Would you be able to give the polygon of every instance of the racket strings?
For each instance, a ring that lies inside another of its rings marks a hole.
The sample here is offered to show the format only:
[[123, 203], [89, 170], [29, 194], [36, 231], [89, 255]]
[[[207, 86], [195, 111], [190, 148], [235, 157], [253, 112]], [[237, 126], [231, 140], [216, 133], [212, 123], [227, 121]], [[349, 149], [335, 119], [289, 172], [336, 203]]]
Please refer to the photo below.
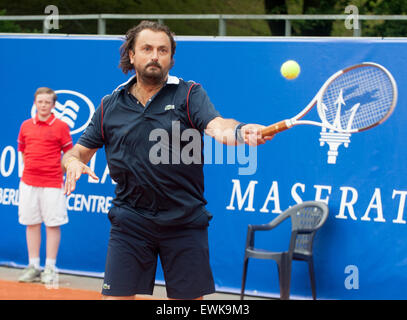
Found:
[[392, 107], [395, 92], [391, 81], [387, 74], [380, 68], [373, 66], [361, 66], [342, 74], [329, 84], [322, 96], [320, 108], [320, 112], [321, 120], [326, 122], [341, 130], [364, 129], [378, 122], [386, 116]]

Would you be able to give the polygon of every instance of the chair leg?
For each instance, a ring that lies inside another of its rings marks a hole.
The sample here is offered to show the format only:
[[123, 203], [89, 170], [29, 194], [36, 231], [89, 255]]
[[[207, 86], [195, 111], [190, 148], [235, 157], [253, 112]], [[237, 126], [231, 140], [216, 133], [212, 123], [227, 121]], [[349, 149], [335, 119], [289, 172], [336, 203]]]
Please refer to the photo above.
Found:
[[280, 299], [283, 300], [289, 300], [290, 294], [291, 271], [291, 262], [286, 255], [285, 255], [281, 257], [280, 263], [278, 263], [279, 272], [280, 292]]
[[316, 290], [315, 275], [314, 271], [313, 258], [311, 257], [309, 261], [308, 259], [309, 271], [310, 278], [311, 284], [312, 294], [313, 300], [316, 300]]
[[279, 278], [280, 296], [280, 300], [283, 300], [283, 292], [285, 292], [284, 287], [284, 280], [285, 276], [284, 275], [284, 271], [282, 266], [280, 262], [277, 262], [278, 272]]
[[243, 270], [242, 281], [241, 292], [240, 296], [240, 300], [243, 300], [244, 296], [245, 286], [246, 282], [246, 278], [248, 265], [248, 257], [245, 257], [244, 260]]

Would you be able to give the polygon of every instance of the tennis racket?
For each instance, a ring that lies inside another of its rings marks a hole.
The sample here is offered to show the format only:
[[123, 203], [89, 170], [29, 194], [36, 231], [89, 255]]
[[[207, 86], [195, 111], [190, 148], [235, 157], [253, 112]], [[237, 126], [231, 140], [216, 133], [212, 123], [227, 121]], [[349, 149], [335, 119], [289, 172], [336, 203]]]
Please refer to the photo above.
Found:
[[[310, 103], [299, 113], [295, 117], [275, 123], [262, 129], [262, 136], [269, 136], [288, 129], [297, 125], [313, 125], [323, 127], [336, 132], [345, 133], [354, 133], [369, 129], [384, 122], [391, 114], [396, 106], [397, 98], [397, 86], [393, 77], [389, 71], [381, 65], [370, 62], [365, 62], [341, 70], [332, 75], [324, 84]], [[300, 120], [317, 104], [317, 109], [321, 122], [305, 120]]]

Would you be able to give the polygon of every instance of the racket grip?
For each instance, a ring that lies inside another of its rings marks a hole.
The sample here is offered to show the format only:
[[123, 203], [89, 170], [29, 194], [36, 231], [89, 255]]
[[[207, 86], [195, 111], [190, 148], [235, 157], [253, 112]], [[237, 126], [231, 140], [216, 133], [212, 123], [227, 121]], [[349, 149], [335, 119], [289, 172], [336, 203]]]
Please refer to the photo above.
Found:
[[263, 137], [267, 136], [271, 136], [282, 131], [286, 130], [290, 128], [289, 124], [288, 126], [286, 119], [266, 127], [261, 131]]

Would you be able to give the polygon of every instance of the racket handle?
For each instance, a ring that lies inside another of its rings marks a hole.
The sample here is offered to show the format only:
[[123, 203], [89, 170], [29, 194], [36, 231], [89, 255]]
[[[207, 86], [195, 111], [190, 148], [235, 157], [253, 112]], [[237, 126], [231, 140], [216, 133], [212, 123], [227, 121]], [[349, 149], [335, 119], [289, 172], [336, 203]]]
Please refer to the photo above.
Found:
[[262, 129], [262, 131], [261, 132], [263, 137], [267, 136], [271, 136], [282, 131], [289, 129], [292, 126], [289, 126], [286, 120], [283, 120], [279, 122], [266, 127], [267, 128]]

